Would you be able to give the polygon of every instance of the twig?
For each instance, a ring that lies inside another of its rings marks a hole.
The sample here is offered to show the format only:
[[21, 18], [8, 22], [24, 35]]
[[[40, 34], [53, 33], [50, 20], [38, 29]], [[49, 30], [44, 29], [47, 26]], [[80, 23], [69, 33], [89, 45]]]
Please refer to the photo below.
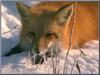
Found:
[[18, 24], [14, 26], [11, 30], [1, 33], [1, 34], [5, 34], [8, 33], [17, 28]]
[[74, 28], [73, 28], [75, 24], [76, 11], [77, 1], [75, 4], [75, 12], [72, 14], [74, 14], [73, 17], [74, 15], [73, 19], [74, 19], [72, 26], [72, 30], [70, 31], [69, 40], [69, 45], [68, 50], [66, 54], [64, 67], [63, 74], [65, 73], [66, 69], [66, 65], [68, 56], [71, 46], [72, 36], [71, 38], [73, 31]]
[[87, 56], [87, 54], [85, 53], [80, 49], [78, 44], [76, 40], [76, 46], [81, 53], [80, 54], [80, 55]]
[[71, 69], [71, 75], [74, 68], [75, 64], [75, 60], [74, 58], [74, 63]]

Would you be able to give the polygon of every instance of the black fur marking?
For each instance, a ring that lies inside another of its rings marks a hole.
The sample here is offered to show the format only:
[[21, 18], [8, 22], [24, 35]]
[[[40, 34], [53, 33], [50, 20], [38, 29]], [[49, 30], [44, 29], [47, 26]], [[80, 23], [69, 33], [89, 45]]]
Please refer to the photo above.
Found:
[[3, 56], [8, 56], [19, 53], [23, 52], [24, 50], [21, 49], [19, 45], [17, 45], [17, 46], [11, 49], [12, 50]]

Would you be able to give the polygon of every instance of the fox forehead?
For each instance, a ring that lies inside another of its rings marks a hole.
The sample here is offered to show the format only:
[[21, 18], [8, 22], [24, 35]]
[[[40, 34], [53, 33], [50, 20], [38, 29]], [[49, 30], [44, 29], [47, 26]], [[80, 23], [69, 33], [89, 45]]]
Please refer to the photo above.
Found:
[[[56, 33], [60, 32], [62, 28], [66, 26], [66, 23], [69, 18], [70, 17], [72, 13], [73, 5], [71, 4], [69, 4], [59, 8], [57, 5], [56, 10], [49, 10], [49, 6], [50, 7], [53, 5], [48, 6], [48, 8], [41, 8], [41, 10], [37, 8], [39, 8], [42, 6], [39, 6], [39, 5], [34, 8], [36, 9], [33, 9], [21, 3], [18, 3], [17, 5], [19, 12], [20, 13], [23, 26], [22, 27], [22, 31], [20, 32], [25, 32], [21, 34], [21, 36], [25, 35], [29, 32], [33, 32], [39, 36], [47, 34], [47, 32], [55, 33], [56, 31]], [[55, 6], [51, 7], [54, 8], [54, 7]], [[43, 7], [45, 7], [44, 5]]]
[[42, 33], [42, 35], [47, 33], [48, 32], [54, 32], [58, 31], [58, 29], [56, 25], [56, 22], [55, 21], [53, 12], [43, 12], [43, 13], [33, 16], [31, 20], [29, 19], [27, 20], [27, 24], [29, 25], [24, 25], [26, 29], [27, 26], [27, 29], [30, 29], [26, 32], [33, 32], [39, 35], [41, 35]]

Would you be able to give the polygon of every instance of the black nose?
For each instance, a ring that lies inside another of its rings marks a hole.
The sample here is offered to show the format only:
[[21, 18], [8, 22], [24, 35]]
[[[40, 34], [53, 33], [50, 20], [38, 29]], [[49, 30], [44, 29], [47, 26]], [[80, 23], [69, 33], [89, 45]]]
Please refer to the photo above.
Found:
[[35, 64], [41, 64], [45, 61], [44, 60], [43, 56], [37, 55], [35, 58]]
[[40, 50], [39, 52], [39, 48], [36, 47], [35, 49], [35, 53], [39, 54]]
[[31, 59], [32, 61], [33, 62], [35, 63], [33, 64], [42, 64], [44, 60], [43, 56], [38, 54], [40, 53], [39, 48], [36, 47], [34, 51], [35, 51], [35, 57]]

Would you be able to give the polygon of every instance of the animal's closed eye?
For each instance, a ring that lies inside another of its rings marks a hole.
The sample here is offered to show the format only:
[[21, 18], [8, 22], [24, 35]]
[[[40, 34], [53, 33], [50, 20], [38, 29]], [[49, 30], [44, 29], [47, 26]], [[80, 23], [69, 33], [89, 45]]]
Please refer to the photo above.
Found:
[[52, 35], [54, 35], [54, 33], [47, 33], [46, 36], [48, 37]]
[[57, 38], [60, 37], [55, 33], [50, 32], [45, 35], [48, 37], [53, 36]]

